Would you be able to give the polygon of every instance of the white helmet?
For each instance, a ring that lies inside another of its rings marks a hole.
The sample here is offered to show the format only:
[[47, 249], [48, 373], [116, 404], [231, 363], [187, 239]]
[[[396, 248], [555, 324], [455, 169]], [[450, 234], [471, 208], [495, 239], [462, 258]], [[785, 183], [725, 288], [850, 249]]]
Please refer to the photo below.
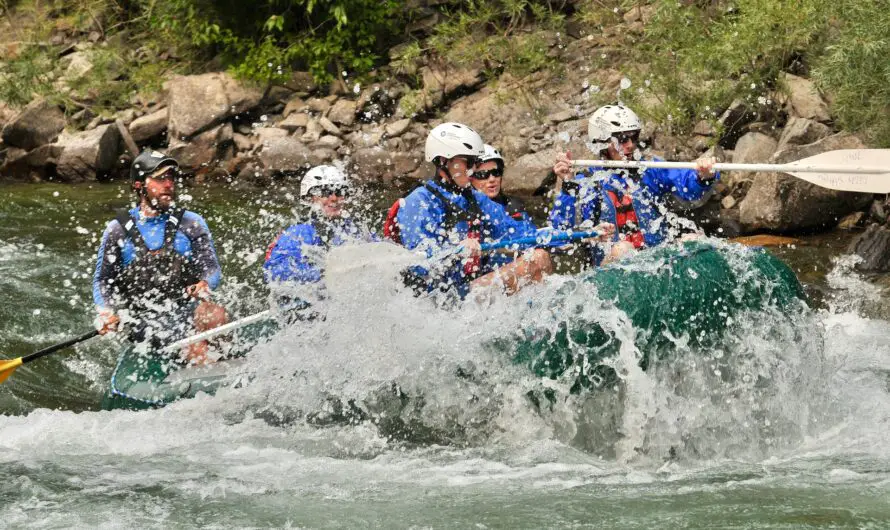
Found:
[[504, 166], [504, 159], [499, 150], [492, 146], [488, 144], [484, 144], [484, 154], [479, 158], [479, 162], [495, 161], [502, 170]]
[[313, 168], [308, 171], [303, 178], [300, 185], [300, 197], [304, 199], [311, 195], [312, 190], [316, 188], [321, 188], [340, 189], [349, 188], [350, 184], [342, 171], [333, 166], [327, 165], [321, 165]]
[[589, 148], [596, 153], [608, 148], [610, 138], [617, 133], [632, 131], [639, 131], [642, 127], [640, 119], [632, 110], [622, 105], [606, 105], [596, 110], [589, 118], [588, 129]]
[[484, 155], [484, 145], [481, 137], [474, 129], [459, 123], [447, 122], [433, 128], [427, 138], [425, 148], [425, 161], [436, 163], [437, 158], [449, 159], [461, 155], [480, 157]]

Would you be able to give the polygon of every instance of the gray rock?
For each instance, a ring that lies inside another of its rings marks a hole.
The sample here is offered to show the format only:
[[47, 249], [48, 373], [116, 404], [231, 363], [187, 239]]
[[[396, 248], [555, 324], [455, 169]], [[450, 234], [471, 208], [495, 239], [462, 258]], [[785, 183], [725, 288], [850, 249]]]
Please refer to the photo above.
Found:
[[319, 126], [326, 132], [333, 135], [338, 136], [342, 136], [342, 131], [330, 120], [326, 117], [321, 117], [318, 121]]
[[856, 265], [856, 269], [862, 272], [872, 272], [883, 273], [890, 272], [890, 228], [877, 224], [872, 224], [857, 238], [853, 241], [848, 249], [848, 253], [860, 256], [863, 260]]
[[308, 115], [301, 112], [292, 113], [277, 124], [278, 127], [292, 132], [306, 128], [310, 119]]
[[550, 171], [557, 156], [563, 153], [561, 149], [553, 148], [547, 150], [522, 156], [507, 164], [503, 184], [504, 190], [509, 193], [530, 193], [537, 189], [541, 182]]
[[339, 137], [331, 135], [325, 135], [311, 145], [310, 146], [311, 149], [329, 149], [334, 150], [338, 148], [343, 142]]
[[260, 102], [262, 94], [259, 90], [244, 86], [233, 79], [229, 74], [219, 72], [190, 76], [178, 76], [165, 83], [169, 105], [169, 135], [172, 141], [183, 141], [232, 117], [256, 107]]
[[406, 118], [392, 123], [387, 124], [384, 129], [387, 136], [392, 138], [400, 136], [406, 132], [409, 128], [411, 124], [411, 120]]
[[340, 99], [331, 108], [327, 115], [327, 119], [336, 124], [346, 126], [350, 126], [355, 122], [356, 116], [356, 102], [351, 100], [344, 99]]
[[0, 175], [20, 179], [25, 179], [29, 178], [36, 181], [42, 180], [51, 173], [61, 154], [62, 148], [55, 144], [46, 144], [29, 151], [12, 147], [8, 148], [6, 160], [0, 169]]
[[56, 139], [65, 126], [65, 118], [60, 108], [43, 98], [38, 98], [30, 103], [4, 126], [0, 134], [4, 144], [28, 150], [47, 144]]
[[167, 153], [178, 160], [181, 166], [187, 169], [194, 169], [204, 166], [226, 161], [232, 156], [233, 134], [232, 124], [226, 123], [197, 135], [186, 142], [171, 138]]
[[[754, 173], [751, 187], [739, 206], [741, 223], [746, 231], [766, 230], [787, 233], [808, 229], [836, 226], [840, 219], [852, 212], [866, 208], [872, 200], [872, 194], [867, 194], [835, 191], [817, 186], [783, 173]], [[863, 149], [863, 143], [853, 135], [837, 134], [804, 146], [790, 146], [774, 155], [771, 163], [787, 163], [828, 151], [840, 149]]]
[[308, 110], [308, 106], [305, 101], [298, 97], [294, 97], [288, 101], [282, 113], [285, 118], [296, 112], [300, 112], [304, 110], [304, 109]]
[[783, 130], [778, 143], [778, 148], [781, 149], [788, 145], [800, 145], [812, 143], [831, 134], [831, 129], [826, 125], [810, 119], [792, 116], [788, 121]]
[[318, 121], [314, 119], [310, 119], [307, 125], [304, 133], [300, 136], [300, 141], [307, 144], [312, 143], [316, 141], [320, 138], [323, 131], [321, 126]]
[[72, 134], [62, 134], [56, 144], [62, 149], [58, 158], [56, 171], [60, 179], [64, 181], [77, 181], [103, 179], [109, 175], [116, 167], [118, 155], [122, 152], [122, 145], [120, 133], [115, 125], [108, 124], [89, 131]]
[[325, 99], [317, 98], [311, 98], [306, 102], [309, 109], [311, 111], [318, 114], [323, 115], [331, 108], [331, 103]]
[[168, 110], [164, 108], [133, 120], [129, 125], [128, 129], [135, 142], [144, 142], [160, 135], [166, 130], [168, 121]]
[[561, 111], [550, 114], [545, 118], [545, 121], [551, 124], [556, 124], [568, 121], [576, 118], [576, 114], [574, 110], [570, 109], [566, 109]]
[[822, 122], [826, 122], [831, 120], [830, 114], [826, 103], [822, 98], [814, 84], [810, 80], [787, 73], [782, 74], [782, 80], [789, 92], [790, 105], [797, 116]]
[[277, 173], [285, 173], [289, 174], [300, 173], [312, 165], [310, 150], [294, 136], [272, 137], [263, 143], [261, 148], [257, 155], [265, 170]]

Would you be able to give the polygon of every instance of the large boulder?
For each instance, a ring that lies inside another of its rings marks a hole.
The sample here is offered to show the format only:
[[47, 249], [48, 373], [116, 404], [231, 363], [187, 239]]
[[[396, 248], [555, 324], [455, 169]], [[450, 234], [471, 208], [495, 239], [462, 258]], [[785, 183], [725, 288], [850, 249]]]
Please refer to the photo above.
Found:
[[830, 135], [832, 130], [825, 124], [810, 119], [797, 117], [791, 117], [788, 121], [783, 130], [780, 138], [778, 148], [781, 149], [788, 145], [803, 145], [815, 142]]
[[785, 73], [782, 77], [782, 81], [789, 93], [789, 102], [792, 109], [797, 116], [822, 122], [827, 122], [831, 120], [827, 105], [822, 98], [813, 82], [808, 79]]
[[862, 260], [856, 265], [856, 269], [863, 272], [885, 273], [890, 271], [890, 227], [874, 223], [867, 228], [862, 234], [851, 243], [848, 252], [859, 256]]
[[131, 136], [135, 142], [144, 142], [160, 135], [166, 130], [168, 122], [168, 110], [164, 108], [135, 119], [129, 125], [128, 129]]
[[171, 139], [185, 141], [196, 135], [212, 128], [225, 120], [254, 108], [259, 104], [262, 94], [258, 89], [247, 87], [237, 82], [228, 73], [209, 73], [193, 76], [177, 76], [164, 84], [168, 94], [169, 124], [169, 135]]
[[288, 174], [302, 173], [312, 165], [312, 152], [298, 139], [293, 136], [270, 136], [263, 139], [257, 156], [267, 175]]
[[560, 148], [551, 148], [539, 152], [523, 155], [511, 163], [507, 163], [503, 183], [504, 191], [510, 193], [528, 194], [536, 190], [552, 168], [555, 159], [557, 155], [565, 151]]
[[55, 167], [62, 150], [57, 144], [45, 144], [30, 151], [26, 151], [15, 147], [10, 147], [7, 151], [7, 156], [5, 162], [0, 168], [0, 176], [18, 179], [28, 179], [39, 181], [52, 176], [55, 172]]
[[64, 181], [81, 181], [107, 178], [116, 167], [122, 144], [120, 132], [114, 124], [108, 124], [86, 131], [73, 134], [63, 134], [55, 144], [62, 148], [58, 159], [56, 171], [59, 178]]
[[[778, 144], [776, 140], [770, 136], [759, 132], [749, 132], [738, 139], [733, 154], [732, 163], [764, 163], [770, 159], [776, 151]], [[750, 183], [752, 178], [751, 173], [743, 172], [728, 172], [721, 177], [722, 182], [731, 190], [737, 187], [743, 183]]]
[[4, 144], [28, 150], [50, 143], [55, 140], [65, 127], [65, 118], [61, 108], [43, 98], [38, 98], [27, 105], [18, 115], [13, 118], [3, 127], [1, 135]]
[[[765, 230], [786, 233], [815, 228], [832, 227], [845, 215], [868, 206], [873, 198], [870, 194], [841, 192], [820, 187], [784, 173], [755, 173], [750, 189], [740, 205], [740, 222], [745, 230], [749, 232]], [[802, 146], [789, 146], [773, 155], [772, 163], [788, 163], [821, 153], [839, 149], [860, 149], [865, 147], [857, 137], [846, 134], [837, 134], [811, 144]]]
[[191, 170], [228, 160], [233, 156], [233, 129], [231, 124], [225, 123], [192, 137], [189, 141], [183, 141], [176, 139], [171, 139], [168, 150], [168, 154], [177, 159], [182, 167]]
[[444, 99], [449, 99], [456, 93], [475, 88], [484, 82], [483, 71], [481, 67], [448, 67], [443, 64], [435, 64], [421, 68], [421, 74], [424, 92], [428, 98], [428, 103], [430, 107], [438, 106]]

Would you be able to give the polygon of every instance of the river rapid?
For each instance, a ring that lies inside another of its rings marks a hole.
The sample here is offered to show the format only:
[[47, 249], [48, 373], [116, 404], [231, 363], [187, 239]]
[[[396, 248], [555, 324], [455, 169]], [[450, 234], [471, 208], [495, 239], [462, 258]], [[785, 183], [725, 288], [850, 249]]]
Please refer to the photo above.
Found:
[[[529, 306], [544, 307], [567, 278], [557, 275], [541, 286], [485, 306], [466, 304], [458, 311], [435, 308], [387, 282], [364, 276], [328, 307], [325, 321], [292, 324], [253, 351], [242, 370], [242, 384], [149, 412], [98, 410], [121, 344], [112, 338], [99, 338], [18, 369], [0, 388], [0, 526], [46, 528], [339, 527], [444, 528], [885, 528], [890, 526], [890, 340], [890, 313], [882, 280], [859, 277], [843, 253], [847, 234], [806, 237], [799, 245], [772, 251], [791, 265], [806, 286], [813, 309], [792, 320], [767, 311], [738, 317], [718, 350], [692, 353], [700, 361], [639, 371], [633, 329], [619, 311], [590, 296], [578, 307], [622, 340], [616, 364], [626, 376], [621, 389], [595, 398], [571, 397], [542, 412], [526, 396], [542, 383], [488, 344], [530, 323]], [[106, 222], [131, 199], [122, 185], [39, 185], [0, 187], [0, 357], [14, 358], [89, 330], [93, 316], [90, 288], [96, 249]], [[294, 208], [289, 190], [235, 192], [193, 186], [180, 199], [207, 218], [223, 265], [224, 283], [218, 295], [236, 319], [270, 307], [260, 271], [265, 248], [278, 232], [304, 212]], [[395, 396], [411, 396], [409, 417], [420, 427], [407, 436], [364, 422], [330, 424], [318, 420], [336, 398], [374, 401], [381, 410], [392, 405]], [[727, 369], [739, 377], [721, 377]]]

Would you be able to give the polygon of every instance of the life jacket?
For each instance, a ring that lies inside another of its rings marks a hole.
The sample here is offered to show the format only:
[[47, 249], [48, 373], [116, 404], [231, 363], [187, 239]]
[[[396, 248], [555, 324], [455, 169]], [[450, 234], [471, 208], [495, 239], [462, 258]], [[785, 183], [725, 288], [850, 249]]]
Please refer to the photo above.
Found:
[[[468, 238], [482, 241], [482, 213], [481, 208], [472, 193], [472, 188], [467, 188], [468, 193], [460, 193], [467, 199], [468, 209], [465, 210], [459, 207], [450, 200], [437, 188], [426, 181], [422, 185], [442, 203], [445, 211], [445, 216], [443, 227], [446, 232], [452, 230], [458, 222], [467, 221], [469, 225]], [[396, 200], [389, 208], [383, 225], [383, 231], [384, 237], [402, 245], [397, 215], [405, 200], [406, 195]], [[475, 277], [481, 270], [483, 258], [478, 256], [467, 260], [464, 264], [464, 274], [469, 277]]]
[[632, 243], [635, 248], [642, 248], [645, 243], [644, 235], [640, 229], [639, 222], [634, 208], [632, 199], [629, 194], [623, 194], [620, 200], [614, 191], [608, 190], [606, 191], [615, 209], [616, 217], [616, 231], [621, 235], [622, 239]]
[[135, 258], [124, 267], [115, 284], [115, 293], [124, 306], [138, 314], [147, 311], [157, 311], [158, 307], [165, 307], [171, 303], [178, 306], [186, 306], [189, 300], [185, 288], [200, 281], [200, 275], [192, 261], [174, 250], [174, 243], [177, 231], [181, 225], [185, 210], [177, 209], [170, 213], [164, 229], [164, 240], [162, 246], [156, 250], [150, 250], [137, 227], [136, 222], [127, 210], [119, 211], [116, 217], [134, 246]]

